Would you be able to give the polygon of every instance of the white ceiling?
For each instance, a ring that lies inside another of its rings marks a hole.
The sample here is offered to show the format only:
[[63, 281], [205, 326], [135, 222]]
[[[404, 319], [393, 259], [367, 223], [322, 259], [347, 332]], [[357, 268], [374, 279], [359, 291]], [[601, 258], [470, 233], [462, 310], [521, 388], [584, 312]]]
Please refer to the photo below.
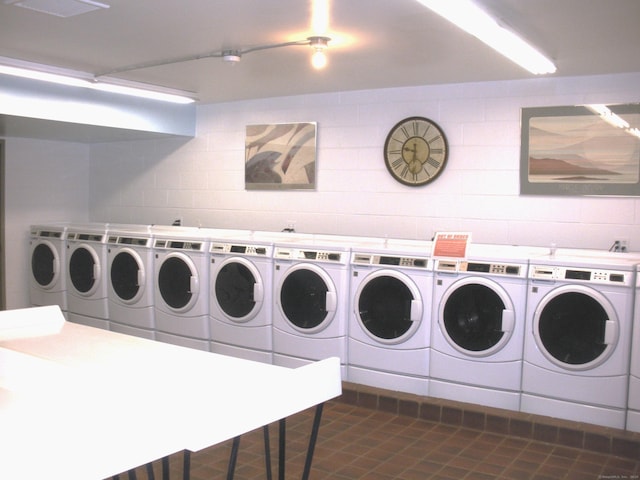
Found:
[[[333, 0], [330, 4], [328, 67], [322, 71], [314, 71], [309, 64], [311, 47], [299, 46], [260, 51], [244, 55], [240, 63], [231, 66], [218, 58], [209, 58], [121, 73], [118, 77], [195, 92], [202, 103], [310, 93], [418, 85], [528, 78], [532, 75], [495, 53], [475, 39], [453, 27], [414, 0]], [[100, 0], [111, 7], [64, 18], [5, 4], [6, 0], [0, 0], [0, 56], [9, 57], [97, 74], [126, 66], [229, 49], [236, 49], [303, 39], [315, 33], [310, 28], [311, 0]], [[555, 61], [558, 69], [555, 77], [630, 72], [640, 72], [640, 0], [480, 0], [496, 16], [532, 41]]]

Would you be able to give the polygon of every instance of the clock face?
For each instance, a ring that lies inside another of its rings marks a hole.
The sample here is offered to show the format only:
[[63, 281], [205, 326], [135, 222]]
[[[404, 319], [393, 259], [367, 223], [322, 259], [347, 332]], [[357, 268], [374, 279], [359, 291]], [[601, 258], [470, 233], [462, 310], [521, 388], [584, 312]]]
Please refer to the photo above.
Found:
[[438, 125], [428, 119], [421, 117], [409, 117], [397, 123], [390, 131], [386, 139], [384, 147], [384, 155], [386, 167], [394, 178], [401, 183], [411, 186], [420, 186], [431, 182], [444, 170], [448, 155], [448, 146], [445, 135]]

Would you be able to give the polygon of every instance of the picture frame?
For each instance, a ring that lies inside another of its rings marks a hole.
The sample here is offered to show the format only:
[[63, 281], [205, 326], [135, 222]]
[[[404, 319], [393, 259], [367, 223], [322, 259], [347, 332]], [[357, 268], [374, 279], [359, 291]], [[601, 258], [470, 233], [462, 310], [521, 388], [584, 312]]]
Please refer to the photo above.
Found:
[[316, 186], [316, 146], [317, 126], [316, 122], [300, 122], [298, 123], [261, 124], [246, 125], [245, 150], [245, 189], [250, 190], [313, 190]]
[[521, 114], [520, 193], [524, 195], [575, 195], [640, 196], [640, 104], [619, 104], [615, 105], [594, 104], [588, 105], [522, 108]]

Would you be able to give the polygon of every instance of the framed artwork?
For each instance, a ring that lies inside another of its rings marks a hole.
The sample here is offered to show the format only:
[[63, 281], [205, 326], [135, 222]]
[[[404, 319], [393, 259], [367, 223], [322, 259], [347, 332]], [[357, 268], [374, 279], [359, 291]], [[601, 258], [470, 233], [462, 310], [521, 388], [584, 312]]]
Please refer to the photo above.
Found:
[[293, 123], [250, 125], [246, 126], [245, 155], [245, 188], [250, 191], [259, 189], [274, 190], [301, 189], [306, 190], [315, 189], [316, 179], [316, 135], [317, 125], [313, 122]]
[[640, 196], [640, 104], [627, 104], [613, 105], [593, 104], [593, 105], [523, 108], [521, 126], [520, 194], [551, 195], [577, 195]]

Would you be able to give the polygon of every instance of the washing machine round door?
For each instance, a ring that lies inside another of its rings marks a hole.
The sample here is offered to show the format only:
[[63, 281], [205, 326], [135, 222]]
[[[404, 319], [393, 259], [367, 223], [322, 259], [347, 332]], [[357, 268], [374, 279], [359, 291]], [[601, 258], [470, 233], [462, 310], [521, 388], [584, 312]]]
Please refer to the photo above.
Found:
[[533, 321], [533, 332], [538, 348], [550, 362], [568, 370], [587, 370], [602, 364], [614, 351], [619, 335], [619, 323], [613, 307], [607, 299], [598, 291], [579, 285], [565, 285], [551, 291], [541, 300], [535, 311]]
[[134, 250], [129, 248], [123, 248], [112, 258], [110, 266], [110, 284], [113, 291], [119, 300], [126, 304], [133, 304], [138, 301], [143, 294], [146, 281], [146, 276], [142, 259], [138, 253]]
[[411, 337], [418, 328], [422, 319], [423, 309], [423, 302], [418, 288], [410, 278], [400, 272], [392, 270], [379, 270], [371, 273], [363, 279], [355, 294], [355, 313], [358, 321], [365, 333], [378, 342], [386, 344], [398, 344]]
[[329, 275], [321, 268], [312, 264], [296, 264], [287, 270], [279, 285], [278, 292], [279, 306], [286, 319], [294, 329], [307, 334], [312, 334], [323, 330], [329, 325], [335, 316], [337, 305], [337, 293], [334, 283]]
[[255, 317], [259, 312], [264, 300], [264, 285], [260, 273], [253, 263], [243, 258], [237, 258], [225, 259], [220, 265], [215, 276], [213, 286], [214, 299], [224, 315], [230, 320], [237, 323], [244, 323]]
[[179, 252], [168, 254], [162, 262], [157, 275], [157, 285], [161, 298], [170, 309], [178, 313], [183, 313], [189, 311], [197, 301], [200, 291], [200, 279], [194, 263], [189, 257]]
[[68, 262], [68, 271], [72, 286], [79, 294], [88, 297], [97, 291], [100, 283], [101, 267], [99, 257], [94, 249], [88, 245], [84, 244], [80, 244], [73, 249]]
[[508, 343], [515, 326], [515, 316], [513, 303], [507, 293], [496, 283], [487, 279], [475, 277], [467, 277], [459, 280], [450, 285], [443, 295], [439, 307], [438, 321], [440, 330], [447, 341], [453, 348], [466, 355], [477, 357], [490, 355], [500, 350]]
[[59, 280], [60, 276], [60, 258], [57, 250], [51, 242], [47, 241], [38, 241], [33, 244], [31, 256], [31, 269], [33, 278], [41, 288], [47, 290], [53, 288]]

